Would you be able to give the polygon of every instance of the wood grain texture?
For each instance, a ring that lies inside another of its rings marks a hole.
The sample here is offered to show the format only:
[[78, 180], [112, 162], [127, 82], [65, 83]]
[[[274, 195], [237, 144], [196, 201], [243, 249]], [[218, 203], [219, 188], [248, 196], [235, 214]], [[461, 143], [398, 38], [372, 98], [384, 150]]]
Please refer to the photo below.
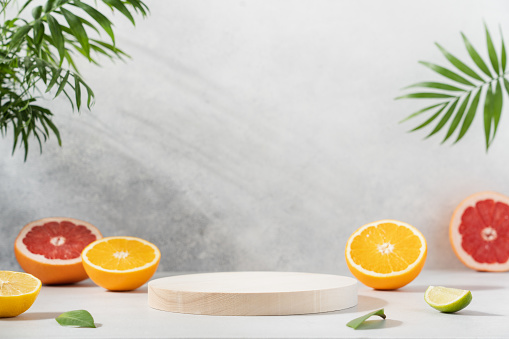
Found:
[[327, 312], [353, 307], [357, 304], [357, 281], [352, 278], [334, 275], [288, 272], [225, 272], [221, 273], [196, 274], [176, 276], [158, 279], [148, 282], [148, 303], [150, 307], [161, 310], [179, 313], [183, 313], [207, 315], [242, 316], [267, 315], [285, 315]]

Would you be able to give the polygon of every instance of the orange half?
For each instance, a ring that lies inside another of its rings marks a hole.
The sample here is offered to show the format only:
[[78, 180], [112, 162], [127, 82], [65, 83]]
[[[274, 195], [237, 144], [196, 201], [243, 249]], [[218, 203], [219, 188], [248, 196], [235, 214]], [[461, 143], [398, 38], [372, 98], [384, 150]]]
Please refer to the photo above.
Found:
[[93, 242], [84, 249], [81, 255], [84, 268], [88, 275], [96, 284], [109, 290], [120, 291], [132, 290], [141, 286], [151, 278], [157, 269], [161, 255], [159, 249], [153, 244], [140, 238], [123, 236], [107, 237]]
[[395, 289], [405, 286], [418, 276], [424, 264], [427, 252], [426, 238], [416, 228], [409, 224], [401, 221], [386, 219], [364, 225], [354, 232], [348, 240], [345, 251], [347, 265], [354, 276], [365, 285], [376, 289], [387, 290]]

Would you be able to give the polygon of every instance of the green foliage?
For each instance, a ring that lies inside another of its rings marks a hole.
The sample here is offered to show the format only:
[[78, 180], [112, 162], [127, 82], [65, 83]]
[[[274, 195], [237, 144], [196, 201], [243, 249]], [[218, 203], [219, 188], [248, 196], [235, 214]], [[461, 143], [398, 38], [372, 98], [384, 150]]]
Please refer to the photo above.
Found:
[[[63, 0], [48, 0], [44, 5], [32, 7], [30, 19], [26, 19], [26, 13], [33, 0], [28, 0], [21, 7], [15, 18], [5, 19], [7, 11], [14, 4], [12, 0], [0, 1], [0, 15], [4, 20], [0, 27], [0, 132], [4, 137], [10, 128], [14, 136], [13, 145], [13, 154], [18, 146], [23, 147], [26, 161], [29, 148], [29, 141], [35, 137], [42, 153], [42, 143], [54, 134], [61, 146], [60, 133], [52, 121], [53, 113], [48, 109], [37, 105], [38, 99], [50, 96], [54, 98], [64, 95], [70, 103], [73, 109], [81, 110], [84, 104], [81, 99], [86, 98], [86, 106], [90, 109], [94, 102], [94, 93], [81, 76], [76, 66], [75, 57], [80, 55], [98, 66], [98, 56], [104, 56], [110, 59], [129, 57], [122, 50], [116, 47], [112, 21], [99, 11], [97, 1]], [[147, 15], [149, 9], [141, 0], [103, 0], [102, 2], [113, 12], [119, 12], [135, 25], [134, 14]], [[108, 35], [107, 41], [101, 38], [102, 31]]]
[[[486, 44], [489, 62], [485, 62], [464, 34], [462, 33], [463, 42], [470, 57], [477, 69], [472, 68], [457, 58], [440, 45], [436, 44], [440, 51], [455, 69], [451, 70], [438, 65], [421, 61], [420, 63], [453, 83], [431, 82], [420, 82], [405, 88], [414, 90], [414, 92], [401, 96], [395, 99], [443, 99], [438, 103], [424, 108], [408, 116], [404, 121], [415, 117], [424, 113], [430, 115], [428, 119], [410, 131], [415, 131], [425, 127], [435, 122], [435, 126], [427, 136], [431, 136], [443, 129], [447, 131], [442, 143], [447, 140], [457, 131], [455, 143], [461, 140], [470, 127], [477, 112], [482, 111], [483, 116], [486, 150], [487, 152], [494, 139], [499, 125], [503, 104], [503, 88], [509, 95], [509, 83], [506, 72], [507, 60], [505, 44], [501, 33], [500, 54], [497, 54], [493, 41], [488, 29], [485, 24]], [[415, 91], [416, 88], [426, 89], [423, 91]], [[444, 128], [449, 123], [448, 128]]]

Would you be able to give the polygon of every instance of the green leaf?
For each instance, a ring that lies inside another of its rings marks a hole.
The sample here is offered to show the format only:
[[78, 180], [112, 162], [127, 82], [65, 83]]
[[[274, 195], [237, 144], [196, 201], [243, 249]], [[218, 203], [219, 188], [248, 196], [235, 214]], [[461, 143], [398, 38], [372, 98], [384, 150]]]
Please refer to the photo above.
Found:
[[404, 89], [412, 88], [417, 87], [440, 89], [450, 91], [465, 91], [464, 89], [453, 86], [447, 84], [436, 82], [421, 82], [405, 87]]
[[35, 20], [39, 19], [41, 15], [43, 10], [42, 6], [37, 6], [35, 7], [34, 7], [32, 11], [32, 15]]
[[115, 8], [131, 21], [133, 25], [135, 25], [135, 21], [131, 14], [127, 8], [122, 1], [118, 0], [104, 0], [102, 1], [111, 7]]
[[75, 2], [71, 4], [82, 9], [99, 24], [110, 37], [113, 43], [115, 42], [114, 32], [113, 32], [112, 28], [112, 24], [110, 20], [105, 16], [94, 8], [82, 2]]
[[461, 33], [465, 45], [469, 54], [474, 62], [485, 74], [491, 78], [493, 78], [491, 73], [489, 69], [483, 60], [479, 55], [475, 49], [466, 36], [462, 33]]
[[504, 73], [506, 69], [507, 59], [505, 44], [503, 37], [503, 35], [501, 29], [500, 30], [500, 34], [502, 43], [501, 46], [501, 63], [502, 73]]
[[46, 93], [50, 91], [51, 89], [57, 82], [60, 77], [60, 76], [62, 69], [60, 68], [52, 68], [53, 75], [51, 80], [47, 87], [46, 91], [45, 91]]
[[47, 1], [44, 8], [44, 12], [47, 13], [48, 13], [52, 11], [54, 6], [53, 6], [55, 2], [55, 0], [47, 0]]
[[46, 17], [50, 31], [54, 46], [56, 47], [59, 54], [60, 61], [59, 64], [61, 66], [64, 59], [65, 51], [65, 46], [64, 39], [60, 25], [54, 17], [48, 14]]
[[30, 25], [26, 25], [17, 29], [15, 33], [12, 35], [11, 40], [9, 44], [9, 47], [11, 50], [17, 48], [19, 44], [21, 44], [26, 35], [27, 35], [32, 28], [32, 26]]
[[75, 15], [71, 12], [63, 8], [60, 9], [66, 20], [69, 25], [69, 28], [80, 44], [88, 57], [90, 59], [90, 50], [89, 39], [87, 34], [79, 17]]
[[471, 93], [470, 91], [467, 96], [463, 99], [463, 101], [454, 118], [442, 143], [443, 143], [453, 134], [460, 122], [466, 109], [470, 99]]
[[438, 65], [422, 61], [420, 61], [421, 64], [427, 67], [441, 75], [459, 83], [461, 83], [470, 86], [474, 86], [474, 84], [469, 81], [461, 76], [445, 68]]
[[487, 47], [490, 60], [495, 74], [499, 74], [500, 70], [499, 66], [498, 59], [495, 48], [494, 47], [492, 39], [488, 29], [486, 25], [485, 26], [486, 37], [487, 43]]
[[469, 109], [463, 121], [463, 123], [461, 127], [459, 135], [455, 143], [459, 141], [465, 134], [469, 128], [475, 116], [479, 102], [480, 97], [482, 90], [483, 89], [479, 89], [476, 95], [472, 101], [470, 105]]
[[356, 329], [366, 320], [372, 316], [378, 316], [382, 318], [382, 319], [386, 319], [386, 316], [384, 312], [384, 311], [383, 307], [382, 309], [375, 311], [372, 312], [365, 315], [352, 320], [345, 325], [347, 326]]
[[74, 76], [75, 82], [75, 87], [74, 87], [77, 110], [79, 111], [80, 110], [81, 102], [81, 92], [80, 81], [78, 76]]
[[458, 69], [467, 75], [471, 77], [480, 81], [484, 81], [478, 74], [465, 64], [451, 54], [440, 45], [437, 42], [436, 45], [448, 60]]
[[94, 320], [92, 316], [88, 311], [84, 310], [77, 310], [73, 311], [65, 312], [54, 319], [62, 326], [84, 327], [91, 328], [95, 328]]
[[34, 37], [34, 42], [35, 48], [38, 54], [40, 52], [42, 41], [43, 43], [44, 34], [44, 30], [45, 30], [44, 26], [41, 21], [37, 21], [34, 25], [33, 31]]
[[446, 106], [445, 105], [439, 109], [436, 113], [427, 120], [420, 125], [415, 128], [410, 131], [412, 132], [421, 129], [429, 124], [433, 121], [439, 116]]
[[396, 98], [397, 101], [398, 99], [413, 98], [426, 99], [433, 98], [437, 99], [440, 98], [454, 98], [455, 96], [447, 94], [439, 93], [423, 92], [421, 93], [413, 93], [401, 96]]
[[60, 84], [58, 89], [55, 95], [55, 98], [59, 96], [64, 89], [67, 84], [68, 79], [70, 75], [70, 71], [67, 71], [63, 79]]
[[485, 101], [484, 106], [484, 128], [485, 134], [486, 150], [488, 150], [490, 144], [491, 134], [491, 130], [492, 122], [494, 114], [493, 115], [494, 107], [494, 96], [492, 90], [490, 86], [488, 86], [486, 93]]
[[493, 121], [494, 127], [492, 136], [490, 141], [490, 145], [493, 140], [498, 129], [498, 126], [500, 119], [503, 106], [503, 99], [501, 83], [502, 80], [498, 81], [497, 82], [494, 95], [493, 110]]
[[427, 111], [439, 106], [444, 105], [444, 107], [447, 103], [446, 101], [445, 103], [441, 103], [430, 106], [422, 109], [410, 115], [404, 119], [399, 122], [401, 123], [414, 117]]
[[441, 130], [453, 114], [456, 108], [459, 98], [457, 98], [457, 99], [453, 101], [446, 113], [439, 122], [433, 130], [426, 138], [428, 138], [436, 133]]

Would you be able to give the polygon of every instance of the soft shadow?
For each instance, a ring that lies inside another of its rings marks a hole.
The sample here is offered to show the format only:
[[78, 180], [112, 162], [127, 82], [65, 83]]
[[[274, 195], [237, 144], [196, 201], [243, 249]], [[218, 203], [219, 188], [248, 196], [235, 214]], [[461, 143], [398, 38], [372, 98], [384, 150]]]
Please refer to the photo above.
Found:
[[[455, 286], [437, 284], [436, 286], [441, 286], [460, 289], [473, 291], [494, 290], [503, 289], [506, 287], [502, 286], [497, 286], [475, 285], [453, 285]], [[392, 292], [401, 292], [420, 293], [424, 293], [429, 286], [425, 285], [414, 285], [410, 286], [406, 286]]]
[[37, 320], [41, 320], [54, 319], [66, 311], [60, 312], [30, 312], [28, 311], [18, 316], [10, 318], [0, 318], [0, 321], [20, 321]]
[[312, 314], [305, 314], [308, 315], [313, 315], [334, 314], [340, 314], [349, 313], [362, 312], [371, 311], [375, 309], [383, 308], [384, 306], [388, 304], [385, 300], [378, 298], [360, 295], [358, 297], [358, 301], [357, 305], [344, 309], [335, 311], [318, 313]]
[[400, 320], [386, 319], [385, 320], [381, 319], [382, 320], [367, 320], [362, 323], [356, 330], [369, 330], [386, 328], [390, 328], [399, 326], [403, 323]]
[[451, 316], [491, 316], [502, 316], [504, 315], [484, 312], [472, 310], [462, 310], [455, 313], [450, 313]]
[[135, 294], [142, 293], [147, 294], [148, 292], [148, 287], [149, 286], [145, 285], [139, 288], [134, 290], [122, 291], [116, 291], [106, 290], [106, 292], [111, 293], [118, 293], [123, 294], [121, 293], [131, 294]]
[[99, 287], [89, 279], [87, 279], [87, 280], [75, 283], [69, 284], [52, 284], [50, 285], [46, 284], [42, 285], [45, 287], [52, 288], [54, 287], [59, 288], [74, 288], [93, 287]]

